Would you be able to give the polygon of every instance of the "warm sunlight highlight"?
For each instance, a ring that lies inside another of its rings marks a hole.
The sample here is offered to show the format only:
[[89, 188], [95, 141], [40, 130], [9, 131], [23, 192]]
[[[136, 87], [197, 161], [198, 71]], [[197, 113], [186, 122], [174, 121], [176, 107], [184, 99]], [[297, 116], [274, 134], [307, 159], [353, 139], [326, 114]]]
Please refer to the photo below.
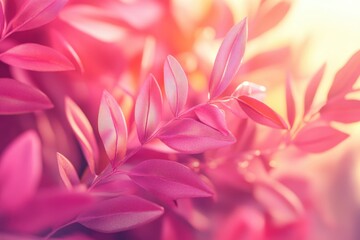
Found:
[[309, 0], [208, 0], [204, 1], [176, 0], [107, 0], [99, 1], [77, 0], [0, 0], [0, 239], [63, 239], [258, 240], [359, 240], [360, 174], [358, 141], [360, 137], [360, 82], [360, 32], [358, 28], [360, 3], [348, 0], [313, 1]]

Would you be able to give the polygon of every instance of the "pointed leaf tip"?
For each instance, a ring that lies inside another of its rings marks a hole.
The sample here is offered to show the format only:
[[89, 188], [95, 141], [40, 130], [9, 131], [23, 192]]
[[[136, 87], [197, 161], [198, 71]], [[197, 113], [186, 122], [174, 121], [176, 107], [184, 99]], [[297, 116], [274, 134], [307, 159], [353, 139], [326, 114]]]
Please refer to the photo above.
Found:
[[94, 205], [86, 211], [80, 214], [77, 218], [77, 222], [78, 222], [86, 227], [100, 232], [109, 233], [113, 233], [132, 229], [150, 222], [161, 216], [165, 210], [161, 206], [139, 197], [123, 195], [102, 201]]
[[300, 149], [307, 152], [316, 153], [320, 153], [328, 150], [334, 147], [349, 137], [349, 135], [321, 122], [310, 124], [301, 129], [295, 137], [293, 141], [294, 145]]
[[177, 116], [186, 104], [188, 93], [188, 80], [184, 71], [178, 61], [173, 57], [169, 55], [166, 60], [164, 66], [164, 78], [165, 92], [171, 109], [174, 115]]
[[189, 168], [179, 163], [167, 160], [153, 159], [144, 161], [139, 164], [132, 169], [129, 176], [136, 183], [149, 191], [155, 195], [160, 197], [164, 197], [173, 200], [184, 198], [201, 197], [208, 197], [213, 195], [212, 190], [201, 180], [200, 176], [195, 173]]
[[279, 115], [273, 110], [265, 104], [253, 98], [243, 95], [245, 96], [238, 96], [237, 100], [240, 106], [243, 110], [248, 116], [250, 118], [256, 122], [270, 127], [282, 129], [288, 129], [287, 125], [280, 115]]
[[229, 132], [226, 121], [224, 111], [215, 105], [211, 104], [206, 104], [206, 105], [199, 107], [195, 109], [195, 113], [198, 119], [203, 123], [221, 132], [222, 134], [227, 135]]
[[245, 47], [247, 38], [247, 20], [245, 17], [241, 22], [237, 24], [228, 32], [223, 41], [221, 45], [215, 60], [212, 72], [210, 77], [209, 88], [210, 99], [213, 99], [219, 96], [226, 89], [233, 79], [238, 71], [245, 51]]
[[79, 142], [88, 164], [90, 170], [94, 175], [98, 169], [98, 149], [96, 140], [94, 134], [93, 130], [90, 123], [85, 115], [76, 103], [67, 96], [65, 99], [65, 109], [67, 118], [70, 125], [75, 135]]
[[293, 92], [292, 81], [291, 83], [292, 78], [289, 76], [287, 76], [286, 79], [286, 98], [287, 116], [290, 127], [292, 127], [295, 121], [296, 113], [296, 107]]
[[0, 56], [0, 60], [7, 64], [20, 68], [28, 70], [48, 72], [49, 71], [67, 71], [75, 69], [71, 61], [67, 59], [64, 55], [57, 51], [52, 48], [37, 44], [31, 43], [24, 43], [16, 46], [4, 52]]
[[72, 189], [74, 187], [73, 186], [80, 184], [80, 180], [76, 171], [73, 165], [72, 164], [66, 157], [59, 153], [57, 153], [57, 159], [58, 163], [59, 171], [60, 176], [64, 184], [68, 189]]
[[359, 77], [360, 75], [360, 50], [359, 50], [354, 54], [350, 57], [350, 58], [345, 64], [336, 74], [333, 82], [328, 93], [328, 99], [341, 95], [345, 95], [352, 90], [352, 88], [355, 83]]
[[0, 1], [0, 37], [2, 37], [4, 28], [5, 26], [5, 16], [3, 7], [3, 3], [4, 2]]
[[7, 78], [0, 78], [0, 114], [20, 114], [32, 112], [40, 110], [48, 109], [54, 106], [45, 94], [39, 90], [29, 85], [27, 85], [13, 79]]
[[311, 79], [309, 84], [306, 90], [304, 102], [304, 115], [309, 112], [310, 109], [313, 103], [316, 93], [324, 74], [325, 70], [326, 64], [323, 64], [320, 68], [313, 76]]
[[234, 143], [236, 140], [230, 131], [222, 132], [226, 130], [224, 129], [218, 130], [209, 125], [221, 125], [223, 124], [215, 121], [209, 122], [205, 124], [194, 119], [188, 118], [184, 118], [175, 120], [165, 128], [163, 128], [158, 138], [168, 146], [182, 153], [188, 153], [192, 154], [199, 153], [209, 150], [223, 147]]
[[257, 24], [252, 25], [249, 34], [249, 39], [253, 39], [261, 35], [275, 27], [282, 21], [289, 11], [291, 7], [291, 2], [289, 1], [280, 1], [275, 4], [272, 4], [273, 2], [270, 3], [273, 5], [269, 10], [269, 4], [261, 4], [260, 8], [255, 16], [256, 22], [260, 22]]
[[360, 102], [359, 100], [351, 99], [340, 99], [336, 101], [330, 101], [321, 108], [320, 111], [321, 119], [323, 119], [329, 121], [335, 121], [345, 123], [351, 123], [355, 122], [360, 121]]
[[162, 116], [162, 96], [160, 88], [154, 76], [150, 75], [146, 80], [140, 91], [135, 104], [135, 121], [137, 129], [139, 140], [141, 143], [145, 143], [148, 139], [154, 133], [158, 126], [161, 120]]
[[114, 165], [116, 161], [119, 161], [123, 159], [126, 153], [126, 150], [128, 134], [125, 118], [121, 109], [117, 102], [111, 94], [104, 90], [102, 97], [99, 111], [98, 122], [98, 128], [100, 136], [105, 147], [106, 152], [112, 164]]
[[55, 19], [60, 11], [64, 6], [68, 0], [26, 0], [21, 2], [22, 4], [13, 19], [9, 23], [9, 27], [10, 25], [12, 31], [23, 31], [33, 29], [39, 27], [48, 23]]

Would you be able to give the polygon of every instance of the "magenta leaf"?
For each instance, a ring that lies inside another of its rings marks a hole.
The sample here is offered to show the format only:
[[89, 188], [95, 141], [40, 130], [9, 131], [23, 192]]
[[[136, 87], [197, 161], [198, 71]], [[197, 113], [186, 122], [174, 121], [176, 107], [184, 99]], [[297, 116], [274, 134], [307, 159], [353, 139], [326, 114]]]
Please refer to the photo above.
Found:
[[[98, 194], [106, 196], [117, 196], [120, 194], [132, 194], [139, 189], [138, 185], [133, 182], [127, 175], [123, 174], [111, 174], [111, 176], [97, 180], [101, 180], [94, 185], [92, 185], [91, 192], [95, 194]], [[112, 171], [113, 168], [108, 168], [106, 169]]]
[[78, 175], [73, 165], [72, 164], [66, 157], [59, 153], [57, 153], [57, 159], [58, 163], [59, 171], [60, 176], [64, 184], [68, 189], [72, 189], [73, 187], [81, 183]]
[[284, 120], [278, 114], [265, 104], [255, 99], [244, 95], [237, 98], [238, 102], [240, 106], [243, 110], [250, 118], [256, 122], [270, 127], [282, 129], [288, 129], [288, 127]]
[[61, 49], [59, 50], [64, 53], [66, 57], [74, 63], [75, 63], [76, 69], [78, 69], [82, 74], [84, 71], [84, 67], [79, 55], [72, 45], [69, 42], [61, 33], [53, 29], [52, 28], [51, 34], [52, 46], [57, 49]]
[[296, 115], [296, 108], [293, 94], [291, 80], [290, 76], [287, 76], [286, 81], [286, 100], [287, 112], [287, 116], [290, 127], [292, 127], [294, 123]]
[[346, 139], [349, 135], [334, 128], [328, 125], [321, 123], [314, 124], [310, 124], [301, 129], [294, 139], [293, 144], [300, 149], [304, 151], [315, 153], [320, 153], [328, 150], [334, 147]]
[[359, 49], [348, 61], [336, 74], [333, 82], [328, 94], [328, 99], [335, 97], [335, 96], [344, 95], [350, 91], [351, 91], [353, 86], [360, 75], [360, 67], [359, 69], [360, 61], [360, 51]]
[[66, 110], [66, 115], [72, 129], [79, 142], [88, 164], [90, 171], [95, 175], [98, 170], [98, 150], [97, 143], [95, 138], [94, 133], [89, 121], [79, 107], [67, 96], [65, 100]]
[[67, 58], [57, 51], [51, 48], [42, 45], [31, 43], [24, 43], [16, 46], [4, 52], [0, 56], [0, 60], [10, 65], [20, 68], [36, 71], [45, 71], [43, 72], [52, 71], [65, 71], [74, 70], [74, 66]]
[[98, 122], [98, 128], [100, 136], [105, 147], [106, 152], [112, 164], [114, 165], [116, 161], [119, 161], [123, 159], [126, 153], [127, 140], [128, 136], [127, 127], [125, 119], [121, 109], [118, 104], [116, 100], [106, 90], [103, 93], [99, 111]]
[[209, 90], [209, 94], [211, 100], [219, 96], [228, 86], [238, 71], [242, 58], [244, 54], [246, 41], [247, 37], [247, 20], [245, 19], [239, 23], [232, 28], [227, 34], [221, 45], [215, 60], [213, 69], [210, 77]]
[[127, 196], [125, 195], [105, 200], [98, 203], [77, 217], [77, 222], [91, 229], [101, 232], [110, 233], [128, 230], [150, 222], [162, 215], [164, 211], [162, 207], [144, 199], [134, 196]]
[[146, 80], [140, 91], [135, 104], [135, 121], [137, 129], [139, 141], [144, 144], [148, 140], [157, 128], [161, 120], [162, 114], [162, 96], [160, 88], [155, 78], [151, 74]]
[[168, 56], [166, 61], [164, 65], [164, 78], [165, 92], [171, 109], [176, 117], [184, 107], [186, 103], [188, 94], [188, 80], [181, 66], [175, 58], [171, 56]]
[[8, 26], [12, 28], [11, 31], [23, 31], [36, 28], [46, 24], [54, 20], [60, 11], [64, 6], [67, 2], [67, 0], [25, 0], [20, 7], [13, 19], [10, 22]]
[[225, 135], [229, 133], [229, 130], [228, 130], [224, 111], [219, 108], [215, 105], [211, 104], [207, 104], [200, 107], [196, 108], [194, 112], [199, 120], [203, 123], [219, 131], [223, 134]]
[[324, 74], [325, 69], [326, 65], [324, 64], [314, 75], [311, 79], [309, 84], [306, 90], [304, 102], [304, 114], [306, 114], [309, 110], [312, 104], [316, 93]]
[[231, 132], [224, 133], [205, 124], [190, 118], [184, 118], [175, 120], [162, 130], [159, 136], [160, 140], [170, 147], [180, 152], [185, 153], [200, 153], [212, 149], [223, 147], [234, 143], [235, 139]]
[[320, 109], [321, 119], [324, 119], [328, 121], [335, 121], [345, 123], [350, 123], [360, 121], [360, 102], [359, 100], [343, 99], [342, 99], [334, 101], [330, 101], [326, 104]]
[[256, 182], [254, 190], [254, 195], [257, 201], [264, 206], [272, 218], [274, 224], [278, 226], [282, 226], [296, 222], [304, 213], [303, 205], [296, 195], [286, 187], [280, 183], [273, 180], [264, 180]]
[[80, 213], [92, 206], [96, 204], [96, 199], [87, 192], [82, 192], [63, 190], [49, 190], [45, 191], [39, 191], [33, 199], [23, 208], [15, 214], [12, 215], [7, 223], [9, 229], [20, 232], [43, 232], [47, 231], [51, 228], [55, 229], [55, 228], [72, 221]]
[[5, 78], [0, 78], [0, 114], [19, 114], [31, 112], [41, 110], [52, 108], [53, 106], [49, 99], [44, 93], [37, 89], [31, 86], [22, 83], [13, 79]]
[[169, 198], [173, 200], [184, 198], [203, 197], [208, 197], [213, 195], [212, 190], [201, 180], [200, 176], [184, 165], [176, 162], [165, 160], [153, 159], [144, 161], [137, 165], [131, 170], [129, 175], [132, 180], [139, 185], [157, 196], [162, 197]]
[[41, 147], [40, 139], [34, 131], [30, 130], [22, 134], [9, 145], [2, 154], [0, 160], [0, 180], [1, 184], [0, 191], [0, 206], [1, 212], [6, 211], [11, 211], [21, 207], [34, 196], [38, 187], [41, 177], [42, 168]]
[[3, 33], [3, 32], [5, 25], [6, 17], [5, 19], [4, 8], [3, 3], [4, 2], [0, 1], [0, 39], [2, 39]]

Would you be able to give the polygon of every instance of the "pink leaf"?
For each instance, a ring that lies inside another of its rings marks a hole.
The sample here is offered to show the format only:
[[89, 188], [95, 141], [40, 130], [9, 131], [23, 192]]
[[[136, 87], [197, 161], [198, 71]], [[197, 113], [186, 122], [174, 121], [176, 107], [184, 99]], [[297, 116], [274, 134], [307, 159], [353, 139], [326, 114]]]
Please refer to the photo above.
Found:
[[[227, 2], [221, 1], [211, 1], [211, 8], [207, 11], [206, 26], [214, 30], [214, 38], [217, 39], [223, 38], [227, 33], [230, 28], [234, 26], [235, 22], [233, 11], [231, 7]], [[197, 23], [200, 19], [196, 20], [192, 17], [188, 16], [190, 17], [186, 18], [187, 24], [193, 28], [196, 26], [191, 26]], [[184, 19], [184, 15], [180, 15], [180, 10], [178, 15], [180, 19]], [[191, 9], [193, 5], [189, 5], [188, 8]], [[186, 30], [186, 26], [186, 25], [182, 27]], [[179, 21], [183, 21], [185, 20], [181, 20]]]
[[203, 123], [219, 131], [223, 134], [226, 135], [229, 131], [227, 127], [227, 125], [224, 111], [220, 109], [215, 105], [211, 104], [207, 104], [202, 106], [195, 109], [195, 113], [198, 119]]
[[304, 213], [304, 210], [301, 202], [293, 192], [280, 183], [272, 180], [265, 180], [256, 182], [254, 190], [254, 195], [258, 202], [264, 206], [271, 216], [274, 224], [278, 226], [282, 226], [296, 222]]
[[4, 28], [6, 19], [5, 20], [4, 8], [3, 3], [4, 2], [0, 1], [0, 39], [2, 39], [3, 35]]
[[238, 103], [239, 102], [235, 99], [242, 95], [249, 96], [256, 99], [260, 101], [264, 101], [266, 94], [266, 89], [264, 86], [249, 82], [245, 81], [244, 81], [237, 86], [235, 90], [231, 95], [233, 98], [221, 102], [227, 109], [235, 115], [241, 118], [247, 118], [247, 116]]
[[110, 233], [128, 230], [150, 222], [162, 215], [164, 211], [162, 207], [144, 199], [133, 196], [124, 196], [126, 195], [102, 201], [91, 207], [88, 211], [84, 212], [77, 217], [77, 222], [91, 229], [101, 232]]
[[329, 102], [321, 108], [320, 112], [321, 116], [322, 119], [326, 119], [328, 121], [336, 121], [346, 123], [350, 123], [358, 121], [360, 121], [360, 101], [356, 100], [340, 99], [341, 100], [331, 101]]
[[283, 129], [287, 129], [288, 127], [286, 123], [284, 121], [278, 114], [265, 104], [253, 98], [246, 96], [241, 96], [237, 98], [237, 99], [240, 106], [247, 115], [253, 120], [258, 123], [263, 124], [270, 127]]
[[109, 20], [109, 11], [103, 11], [102, 9], [88, 5], [82, 4], [76, 4], [65, 8], [60, 14], [60, 18], [67, 23], [78, 30], [98, 40], [105, 42], [115, 42], [121, 40], [126, 34], [124, 28], [117, 23]]
[[328, 150], [334, 147], [346, 139], [349, 135], [322, 123], [312, 124], [308, 125], [301, 129], [294, 139], [293, 142], [297, 147], [304, 151], [316, 153], [320, 153]]
[[160, 88], [157, 82], [154, 77], [150, 75], [145, 82], [142, 87], [137, 98], [135, 105], [135, 123], [136, 123], [139, 140], [142, 143], [146, 142], [151, 136], [157, 128], [161, 120], [162, 114], [162, 96]]
[[249, 96], [256, 99], [260, 101], [264, 101], [266, 94], [266, 89], [264, 86], [254, 83], [245, 81], [245, 82], [240, 83], [232, 94], [232, 95], [230, 96], [238, 98], [237, 97], [245, 95], [245, 96]]
[[142, 31], [152, 26], [160, 19], [163, 14], [163, 10], [160, 2], [154, 1], [135, 1], [131, 2], [111, 1], [96, 2], [102, 6], [92, 6], [88, 4], [77, 4], [66, 7], [60, 14], [60, 18], [67, 23], [78, 30], [98, 40], [105, 42], [114, 42], [123, 39], [127, 34], [127, 30], [131, 29], [136, 31], [140, 30]]
[[237, 98], [232, 98], [225, 101], [222, 101], [221, 104], [229, 111], [233, 114], [241, 119], [247, 118], [247, 116], [245, 112], [242, 109], [238, 103], [239, 102], [235, 99]]
[[12, 211], [21, 207], [34, 196], [40, 181], [42, 168], [41, 149], [40, 139], [34, 131], [27, 131], [21, 135], [7, 147], [1, 156], [0, 167], [0, 207], [1, 211]]
[[273, 28], [280, 23], [283, 18], [285, 17], [289, 10], [292, 4], [288, 1], [282, 1], [273, 6], [272, 5], [270, 9], [267, 7], [266, 9], [266, 4], [263, 4], [263, 5], [258, 12], [257, 16], [255, 16], [255, 18], [254, 27], [250, 28], [249, 34], [249, 38], [252, 39], [256, 37]]
[[106, 152], [109, 158], [114, 166], [115, 161], [119, 161], [123, 159], [126, 153], [127, 140], [128, 136], [127, 127], [123, 113], [116, 100], [105, 90], [103, 93], [99, 111], [98, 121], [98, 125], [99, 133], [105, 147]]
[[73, 64], [65, 57], [57, 51], [51, 48], [42, 45], [30, 43], [24, 43], [16, 46], [4, 52], [0, 56], [0, 60], [10, 65], [21, 68], [29, 70], [38, 71], [64, 71], [73, 70], [74, 68]]
[[[134, 30], [143, 31], [154, 26], [159, 20], [161, 20], [164, 14], [164, 9], [163, 2], [153, 1], [137, 1], [129, 2], [113, 1], [109, 1], [103, 5], [106, 7], [104, 9], [107, 16], [111, 15], [110, 16], [119, 21], [118, 24], [124, 24], [126, 28], [133, 28]], [[141, 15], [141, 18], [137, 17]]]
[[252, 72], [260, 70], [263, 68], [272, 67], [278, 65], [285, 66], [288, 64], [290, 57], [291, 51], [289, 45], [284, 47], [267, 51], [263, 51], [252, 57], [248, 59], [243, 63], [242, 62], [241, 68], [238, 73], [237, 76], [239, 76], [239, 74], [243, 74], [245, 72]]
[[304, 104], [304, 114], [306, 114], [309, 110], [312, 104], [316, 93], [324, 73], [326, 65], [324, 64], [314, 75], [311, 79], [309, 84], [306, 90]]
[[164, 78], [165, 92], [171, 109], [176, 117], [184, 107], [186, 103], [188, 94], [188, 81], [184, 71], [181, 66], [175, 58], [171, 56], [168, 56], [166, 61], [164, 65]]
[[94, 175], [98, 170], [98, 149], [95, 137], [91, 126], [88, 120], [84, 114], [78, 106], [67, 96], [65, 100], [66, 110], [66, 115], [71, 127], [75, 134], [79, 142], [88, 164], [90, 170]]
[[287, 76], [286, 81], [286, 100], [287, 112], [287, 116], [290, 127], [292, 127], [294, 123], [296, 115], [296, 108], [293, 94], [291, 80], [290, 76]]
[[241, 61], [244, 54], [247, 35], [247, 20], [245, 19], [239, 23], [232, 28], [225, 37], [216, 57], [210, 79], [209, 88], [210, 99], [213, 99], [217, 97], [225, 90], [232, 80], [236, 74], [240, 66]]
[[140, 163], [131, 170], [129, 175], [134, 182], [152, 193], [156, 196], [169, 198], [173, 200], [184, 198], [203, 197], [208, 197], [213, 195], [212, 190], [202, 181], [200, 177], [189, 168], [180, 163], [164, 160], [152, 159], [154, 160], [147, 160]]
[[54, 20], [60, 11], [67, 2], [67, 0], [25, 0], [22, 4], [14, 18], [9, 22], [9, 27], [12, 27], [11, 31], [23, 31], [36, 28], [46, 24]]
[[[112, 174], [109, 172], [112, 175], [110, 176], [102, 179], [94, 185], [92, 185], [91, 192], [95, 194], [105, 195], [112, 196], [117, 196], [120, 194], [132, 194], [137, 191], [139, 190], [139, 188], [127, 175], [123, 174]], [[108, 170], [112, 171], [112, 169], [108, 167]]]
[[175, 120], [166, 127], [162, 131], [159, 136], [160, 140], [170, 147], [180, 152], [187, 153], [200, 153], [212, 149], [223, 147], [234, 143], [235, 139], [231, 132], [228, 132], [225, 134], [207, 125], [193, 119], [189, 118]]
[[45, 94], [39, 90], [31, 86], [22, 83], [12, 79], [4, 78], [0, 78], [0, 114], [18, 114], [25, 113], [51, 108], [53, 107], [53, 105]]
[[359, 49], [348, 61], [336, 74], [332, 85], [329, 91], [328, 95], [328, 99], [332, 98], [339, 95], [344, 95], [350, 91], [351, 91], [353, 86], [360, 75], [360, 67], [359, 69], [360, 61], [360, 51]]
[[84, 72], [84, 67], [79, 55], [73, 47], [68, 41], [63, 34], [53, 29], [52, 28], [51, 34], [52, 46], [57, 49], [61, 49], [59, 50], [64, 53], [66, 57], [74, 63], [79, 71], [82, 73]]
[[7, 223], [7, 229], [10, 229], [15, 232], [29, 232], [33, 234], [36, 232], [45, 232], [52, 228], [58, 227], [71, 221], [80, 213], [92, 206], [96, 204], [96, 199], [87, 192], [51, 190], [38, 192], [34, 198], [20, 211], [10, 216]]
[[79, 184], [80, 184], [80, 180], [76, 171], [73, 165], [72, 164], [66, 157], [59, 153], [57, 153], [57, 158], [60, 176], [63, 182], [68, 189], [72, 189], [74, 185], [75, 186]]

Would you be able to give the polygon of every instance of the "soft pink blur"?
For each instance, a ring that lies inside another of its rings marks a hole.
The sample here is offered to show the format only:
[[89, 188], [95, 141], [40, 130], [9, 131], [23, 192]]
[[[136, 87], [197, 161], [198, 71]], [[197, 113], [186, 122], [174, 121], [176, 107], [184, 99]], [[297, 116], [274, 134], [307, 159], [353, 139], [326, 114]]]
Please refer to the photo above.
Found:
[[359, 240], [360, 176], [357, 143], [360, 138], [360, 106], [358, 84], [360, 60], [360, 32], [358, 28], [360, 4], [349, 0], [314, 1], [308, 0], [209, 0], [201, 1], [179, 0], [109, 0], [99, 1], [77, 0], [0, 0], [0, 239], [59, 239], [179, 239], [318, 240]]

